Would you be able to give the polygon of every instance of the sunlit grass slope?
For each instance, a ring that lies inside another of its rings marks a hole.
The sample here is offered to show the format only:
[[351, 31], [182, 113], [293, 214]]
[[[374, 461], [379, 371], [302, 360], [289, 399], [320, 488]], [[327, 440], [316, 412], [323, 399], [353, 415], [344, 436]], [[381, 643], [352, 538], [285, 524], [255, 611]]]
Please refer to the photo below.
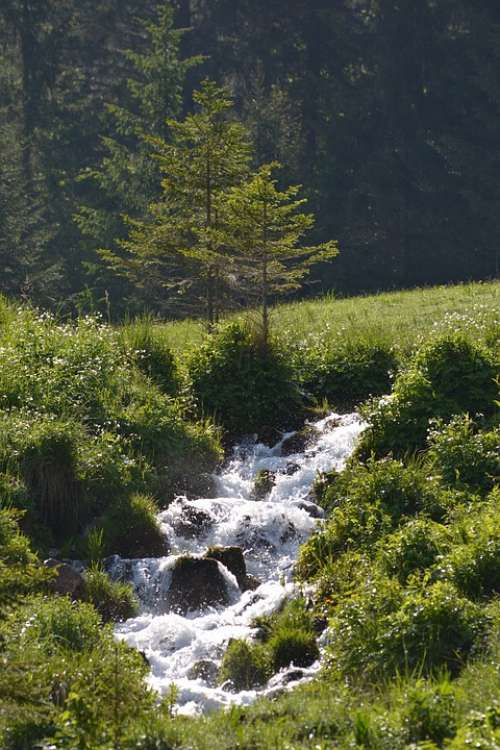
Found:
[[[415, 348], [422, 339], [431, 333], [446, 330], [461, 330], [469, 333], [476, 339], [491, 334], [491, 324], [500, 317], [500, 282], [453, 285], [384, 293], [376, 295], [338, 299], [327, 297], [278, 305], [273, 309], [271, 319], [274, 332], [286, 343], [296, 345], [311, 339], [320, 338], [326, 343], [341, 336], [344, 340], [354, 338], [382, 339], [406, 352]], [[161, 325], [161, 335], [174, 350], [181, 351], [198, 344], [204, 334], [204, 326], [200, 321], [188, 320]], [[253, 321], [257, 320], [257, 315], [253, 312], [241, 316]]]

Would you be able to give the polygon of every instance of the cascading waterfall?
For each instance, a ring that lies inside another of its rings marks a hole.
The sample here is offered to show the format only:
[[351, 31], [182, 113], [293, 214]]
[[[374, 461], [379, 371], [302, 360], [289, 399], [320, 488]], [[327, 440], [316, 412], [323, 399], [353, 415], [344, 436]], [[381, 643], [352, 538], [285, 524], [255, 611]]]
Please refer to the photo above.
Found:
[[[292, 686], [310, 678], [319, 670], [319, 662], [306, 669], [296, 670], [292, 667], [273, 677], [265, 688], [234, 693], [215, 684], [214, 675], [230, 639], [251, 638], [255, 631], [251, 624], [257, 616], [271, 613], [296, 592], [292, 577], [292, 569], [300, 546], [314, 530], [322, 511], [306, 498], [317, 473], [342, 468], [364, 426], [357, 414], [341, 416], [333, 414], [314, 424], [313, 436], [304, 451], [282, 456], [282, 446], [292, 432], [271, 449], [261, 444], [238, 446], [230, 462], [216, 479], [217, 497], [192, 500], [179, 498], [159, 516], [162, 529], [168, 540], [171, 554], [162, 558], [137, 560], [115, 560], [113, 572], [116, 576], [131, 578], [142, 603], [140, 615], [117, 626], [116, 635], [143, 652], [151, 666], [150, 685], [162, 695], [176, 684], [179, 711], [192, 714], [234, 704], [247, 705], [260, 694], [269, 694], [287, 684]], [[190, 611], [183, 615], [168, 610], [168, 599], [174, 565], [181, 555], [200, 557], [213, 545], [240, 547], [243, 551], [247, 572], [258, 579], [251, 590], [241, 592], [234, 575], [219, 562], [218, 567], [226, 588], [227, 604], [198, 611]], [[254, 478], [263, 469], [276, 474], [272, 491], [262, 500], [253, 499]]]

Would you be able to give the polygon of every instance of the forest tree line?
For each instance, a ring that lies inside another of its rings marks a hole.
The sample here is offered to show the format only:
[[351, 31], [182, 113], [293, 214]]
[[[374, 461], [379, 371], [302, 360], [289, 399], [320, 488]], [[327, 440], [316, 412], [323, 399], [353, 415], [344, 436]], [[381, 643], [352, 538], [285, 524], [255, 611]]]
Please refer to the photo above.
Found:
[[151, 142], [169, 138], [167, 119], [183, 119], [193, 110], [193, 93], [207, 77], [226, 87], [238, 118], [252, 137], [255, 165], [279, 160], [282, 185], [301, 184], [316, 221], [312, 242], [338, 241], [341, 253], [332, 265], [319, 266], [311, 278], [310, 293], [331, 290], [346, 293], [498, 276], [498, 242], [500, 238], [500, 186], [497, 177], [500, 158], [500, 6], [490, 0], [478, 4], [460, 0], [321, 0], [176, 0], [4, 0], [0, 6], [0, 292], [71, 311], [109, 310], [113, 316], [148, 308], [175, 315], [160, 288], [142, 287], [112, 272], [99, 251], [114, 251], [130, 232], [129, 221], [141, 221], [161, 193], [161, 175]]

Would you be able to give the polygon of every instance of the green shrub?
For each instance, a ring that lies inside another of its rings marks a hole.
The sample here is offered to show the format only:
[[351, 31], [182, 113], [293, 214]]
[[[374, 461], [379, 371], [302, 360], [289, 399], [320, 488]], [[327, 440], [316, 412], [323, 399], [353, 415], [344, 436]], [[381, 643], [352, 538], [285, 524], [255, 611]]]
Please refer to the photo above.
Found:
[[479, 344], [474, 344], [462, 334], [450, 334], [422, 346], [416, 356], [414, 366], [430, 383], [436, 396], [436, 416], [441, 416], [439, 412], [444, 411], [442, 417], [463, 412], [478, 413], [488, 413], [492, 411], [496, 392], [495, 378], [498, 373], [498, 363], [494, 362], [492, 354]]
[[134, 616], [138, 610], [138, 602], [130, 585], [126, 583], [112, 581], [104, 570], [93, 564], [85, 573], [85, 592], [86, 598], [100, 614], [103, 622], [114, 622], [124, 620]]
[[2, 709], [0, 713], [0, 747], [12, 750], [23, 750], [34, 747], [74, 748], [121, 747], [123, 732], [145, 718], [153, 708], [154, 699], [144, 680], [148, 668], [139, 653], [116, 641], [110, 626], [103, 626], [97, 613], [90, 604], [74, 603], [63, 597], [50, 598], [32, 597], [11, 613], [0, 627], [2, 668], [0, 672], [0, 692]]
[[41, 590], [52, 575], [49, 571], [41, 566], [35, 554], [31, 551], [28, 539], [19, 531], [19, 522], [22, 516], [19, 511], [0, 507], [0, 620], [7, 612], [7, 608], [13, 606], [17, 600], [24, 596]]
[[488, 501], [481, 506], [477, 512], [468, 515], [461, 524], [457, 524], [458, 528], [459, 543], [441, 562], [438, 569], [440, 574], [450, 578], [461, 592], [472, 598], [491, 596], [500, 592], [500, 493], [492, 492]]
[[424, 675], [443, 668], [455, 673], [473, 647], [484, 634], [486, 626], [486, 617], [481, 608], [464, 598], [451, 584], [442, 582], [404, 590], [396, 580], [377, 576], [365, 583], [356, 593], [342, 601], [336, 609], [331, 622], [331, 658], [336, 670], [347, 676], [368, 675], [374, 677], [391, 676], [397, 673], [412, 672], [417, 669]]
[[407, 466], [400, 461], [389, 459], [377, 461], [371, 459], [365, 464], [352, 464], [340, 475], [334, 475], [332, 483], [323, 482], [321, 505], [332, 510], [325, 525], [316, 532], [300, 550], [297, 568], [300, 577], [309, 578], [317, 574], [322, 566], [341, 553], [351, 550], [375, 551], [375, 545], [384, 535], [389, 533], [405, 518], [409, 518], [420, 512], [426, 512], [438, 519], [442, 517], [445, 511], [441, 488], [436, 482], [429, 480], [419, 463], [414, 462]]
[[428, 741], [432, 741], [440, 747], [445, 740], [454, 736], [457, 725], [457, 700], [452, 686], [446, 679], [436, 684], [429, 683], [419, 680], [405, 691], [404, 699], [405, 703], [403, 710], [403, 721], [407, 727], [410, 742], [416, 743]]
[[379, 546], [378, 561], [387, 574], [397, 576], [403, 585], [414, 572], [423, 572], [433, 566], [436, 561], [446, 553], [450, 546], [451, 536], [447, 528], [442, 525], [427, 519], [416, 519], [409, 522], [401, 529], [382, 539]]
[[223, 658], [219, 672], [218, 679], [221, 684], [229, 681], [234, 691], [247, 690], [261, 686], [267, 681], [272, 674], [267, 653], [264, 647], [258, 644], [251, 644], [243, 640], [233, 640], [229, 643]]
[[47, 657], [57, 653], [90, 651], [98, 645], [101, 635], [101, 623], [100, 616], [90, 604], [70, 601], [67, 597], [32, 597], [8, 616], [3, 629], [3, 635], [9, 640], [15, 640], [20, 648], [28, 648], [35, 643]]
[[427, 455], [428, 461], [434, 472], [438, 472], [442, 481], [452, 487], [471, 489], [478, 492], [488, 492], [500, 478], [500, 428], [489, 431], [479, 431], [471, 418], [467, 415], [461, 415], [453, 418], [448, 424], [438, 421], [433, 425], [429, 435], [430, 448]]
[[366, 457], [373, 453], [378, 457], [391, 453], [395, 456], [401, 456], [425, 447], [430, 418], [449, 420], [454, 415], [466, 412], [475, 413], [488, 413], [492, 412], [496, 391], [495, 381], [496, 367], [490, 352], [458, 335], [448, 335], [424, 346], [417, 355], [410, 369], [397, 376], [391, 395], [366, 406], [365, 413], [370, 425], [361, 438], [357, 455]]
[[500, 710], [498, 705], [494, 705], [481, 712], [474, 712], [465, 726], [460, 728], [453, 740], [446, 746], [448, 750], [470, 750], [470, 748], [474, 748], [478, 750], [497, 750], [500, 745]]
[[285, 353], [272, 344], [266, 349], [243, 325], [232, 323], [222, 327], [214, 334], [208, 337], [191, 355], [188, 362], [188, 368], [194, 394], [202, 413], [212, 415], [232, 437], [253, 433], [266, 437], [275, 435], [278, 430], [297, 425], [303, 414], [301, 398], [293, 373], [286, 361]]
[[395, 354], [390, 346], [380, 341], [350, 340], [346, 342], [338, 341], [333, 345], [322, 347], [316, 352], [311, 353], [310, 358], [311, 362], [303, 376], [302, 383], [305, 390], [317, 399], [326, 399], [338, 409], [350, 408], [372, 396], [381, 395], [391, 390], [393, 372], [397, 369], [398, 364]]
[[145, 316], [122, 327], [120, 332], [126, 351], [132, 353], [141, 371], [153, 381], [160, 388], [162, 392], [171, 395], [176, 395], [180, 385], [180, 377], [174, 355], [161, 336], [161, 329], [155, 326], [154, 321], [151, 317]]
[[159, 526], [157, 519], [158, 508], [153, 498], [139, 494], [134, 494], [113, 504], [108, 510], [101, 520], [104, 536], [104, 543], [107, 554], [117, 554], [124, 557], [133, 558], [161, 556], [166, 553], [166, 543]]
[[146, 383], [137, 382], [129, 392], [129, 403], [121, 412], [119, 421], [121, 434], [125, 436], [137, 453], [142, 454], [156, 470], [157, 493], [168, 501], [178, 494], [196, 491], [200, 483], [200, 476], [214, 471], [222, 456], [218, 431], [208, 420], [192, 424], [187, 422], [183, 409], [174, 401]]

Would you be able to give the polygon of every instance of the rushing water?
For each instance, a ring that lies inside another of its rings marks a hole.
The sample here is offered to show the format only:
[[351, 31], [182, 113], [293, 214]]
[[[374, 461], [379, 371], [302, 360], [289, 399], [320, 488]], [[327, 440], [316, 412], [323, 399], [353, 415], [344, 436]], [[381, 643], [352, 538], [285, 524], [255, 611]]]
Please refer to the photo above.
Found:
[[[319, 662], [306, 669], [294, 670], [293, 666], [272, 678], [264, 689], [234, 693], [214, 684], [213, 674], [195, 675], [193, 667], [202, 660], [215, 672], [230, 638], [247, 638], [253, 636], [252, 622], [256, 616], [271, 613], [296, 591], [291, 572], [300, 547], [317, 525], [321, 510], [306, 500], [317, 473], [342, 467], [364, 425], [356, 414], [339, 417], [333, 414], [317, 423], [313, 438], [303, 452], [282, 456], [282, 445], [287, 436], [272, 449], [261, 444], [241, 446], [235, 450], [233, 458], [217, 478], [217, 498], [190, 500], [179, 498], [159, 516], [162, 529], [170, 544], [171, 554], [163, 558], [128, 561], [116, 560], [115, 575], [123, 575], [127, 570], [142, 603], [140, 615], [117, 626], [117, 635], [142, 651], [151, 665], [150, 685], [161, 694], [167, 692], [174, 682], [177, 688], [180, 711], [192, 714], [232, 704], [248, 705], [259, 694], [269, 694], [287, 684], [293, 685], [310, 678], [319, 668]], [[189, 613], [185, 616], [164, 611], [174, 565], [180, 554], [200, 556], [212, 545], [239, 546], [244, 552], [247, 572], [257, 577], [261, 583], [254, 591], [241, 592], [234, 576], [219, 562], [228, 594], [229, 605]], [[255, 474], [263, 469], [276, 472], [276, 481], [270, 494], [263, 500], [252, 499]], [[193, 528], [188, 520], [196, 517], [204, 519], [200, 529]]]

